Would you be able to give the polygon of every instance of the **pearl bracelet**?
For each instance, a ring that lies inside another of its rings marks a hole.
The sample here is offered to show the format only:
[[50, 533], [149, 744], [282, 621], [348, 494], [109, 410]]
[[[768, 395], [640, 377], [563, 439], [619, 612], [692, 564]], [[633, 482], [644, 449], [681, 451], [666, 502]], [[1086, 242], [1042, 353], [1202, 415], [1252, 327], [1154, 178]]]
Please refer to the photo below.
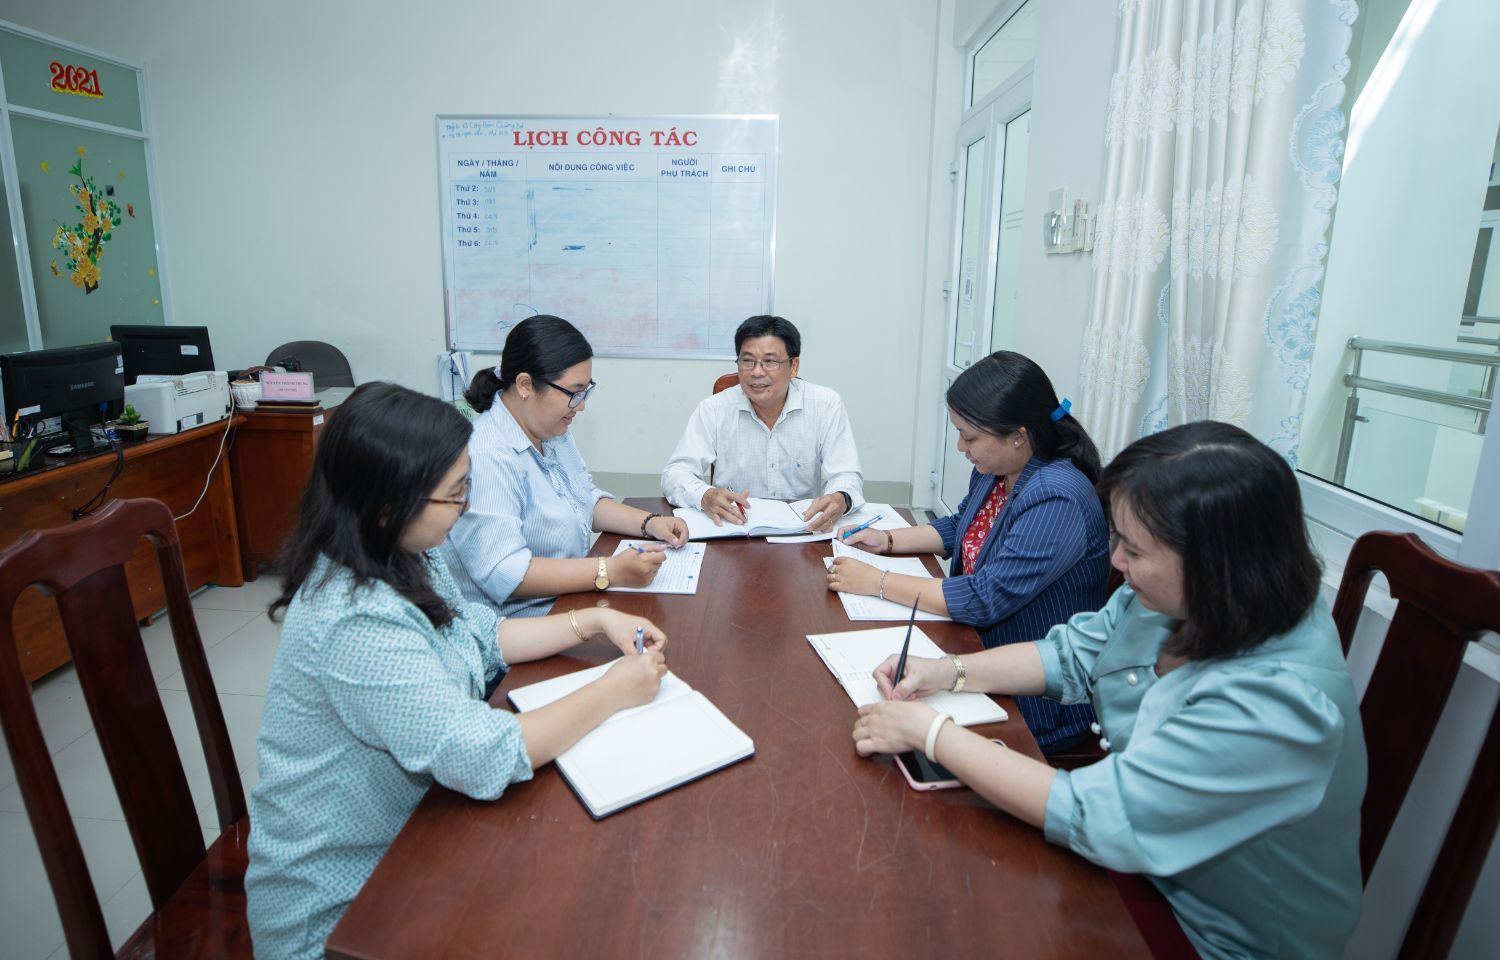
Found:
[[938, 713], [930, 725], [926, 735], [924, 753], [931, 761], [936, 762], [935, 751], [937, 737], [944, 724], [952, 720], [950, 715], [943, 713]]

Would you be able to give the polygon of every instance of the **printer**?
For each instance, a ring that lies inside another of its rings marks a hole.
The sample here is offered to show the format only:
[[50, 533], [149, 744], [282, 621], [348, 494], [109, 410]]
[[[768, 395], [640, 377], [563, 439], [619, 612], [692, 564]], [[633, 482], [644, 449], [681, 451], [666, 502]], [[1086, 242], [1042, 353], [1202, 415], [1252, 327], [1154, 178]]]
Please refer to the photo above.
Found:
[[149, 421], [151, 434], [171, 434], [227, 418], [233, 412], [227, 373], [222, 371], [205, 371], [175, 376], [140, 376], [137, 383], [124, 386], [124, 399], [127, 404], [133, 405], [142, 418]]

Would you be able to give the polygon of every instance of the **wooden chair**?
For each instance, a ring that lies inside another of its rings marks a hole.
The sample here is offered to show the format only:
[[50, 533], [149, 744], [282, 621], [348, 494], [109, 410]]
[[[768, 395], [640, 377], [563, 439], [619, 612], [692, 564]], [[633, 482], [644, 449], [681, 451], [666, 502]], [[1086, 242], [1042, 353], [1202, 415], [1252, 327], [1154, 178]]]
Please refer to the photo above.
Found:
[[[180, 546], [170, 510], [158, 500], [117, 499], [96, 515], [67, 527], [28, 532], [0, 555], [0, 721], [73, 957], [112, 957], [108, 931], [36, 713], [21, 663], [10, 614], [20, 594], [33, 586], [54, 597], [80, 683], [144, 873], [154, 911], [123, 946], [118, 956], [251, 956], [251, 946], [245, 916], [244, 877], [249, 826], [245, 798], [226, 727], [190, 604]], [[213, 787], [222, 835], [206, 850], [196, 810], [151, 671], [131, 603], [124, 567], [143, 535], [154, 545], [161, 572], [172, 631]]]
[[725, 390], [738, 385], [738, 373], [732, 372], [719, 376], [715, 381], [712, 388], [712, 394], [717, 394]]
[[[1345, 653], [1349, 650], [1370, 581], [1376, 572], [1384, 573], [1397, 606], [1373, 674], [1360, 704], [1369, 763], [1369, 780], [1362, 811], [1360, 850], [1364, 880], [1369, 878], [1439, 720], [1462, 663], [1466, 646], [1484, 631], [1500, 631], [1500, 572], [1483, 572], [1441, 558], [1414, 535], [1379, 532], [1362, 535], [1350, 552], [1333, 611]], [[1404, 940], [1399, 957], [1435, 957], [1447, 955], [1492, 842], [1500, 814], [1500, 713], [1498, 709], [1491, 721], [1480, 752]]]

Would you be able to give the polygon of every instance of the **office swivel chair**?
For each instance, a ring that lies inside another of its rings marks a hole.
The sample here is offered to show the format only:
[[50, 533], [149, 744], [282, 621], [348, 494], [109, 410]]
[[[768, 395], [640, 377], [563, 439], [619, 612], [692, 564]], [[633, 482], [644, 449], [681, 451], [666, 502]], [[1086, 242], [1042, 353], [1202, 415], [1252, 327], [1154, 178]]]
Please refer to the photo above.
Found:
[[313, 374], [315, 388], [321, 390], [330, 387], [354, 387], [355, 383], [348, 360], [338, 348], [325, 342], [304, 340], [285, 343], [270, 352], [265, 362], [269, 366], [280, 366], [290, 371], [308, 372]]

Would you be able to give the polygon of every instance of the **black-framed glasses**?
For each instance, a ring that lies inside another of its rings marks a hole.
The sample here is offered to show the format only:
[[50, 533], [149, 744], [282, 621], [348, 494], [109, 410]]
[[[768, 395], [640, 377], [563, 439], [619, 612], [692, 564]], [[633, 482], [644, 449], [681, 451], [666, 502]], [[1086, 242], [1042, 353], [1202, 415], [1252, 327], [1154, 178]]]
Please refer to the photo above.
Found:
[[581, 390], [575, 391], [570, 390], [554, 382], [547, 380], [539, 381], [570, 396], [567, 404], [570, 409], [575, 409], [585, 402], [597, 386], [596, 382], [591, 379], [586, 387]]
[[744, 372], [752, 372], [758, 364], [768, 374], [773, 375], [778, 372], [781, 366], [790, 362], [789, 359], [757, 359], [745, 357], [740, 357], [737, 361], [738, 369]]

